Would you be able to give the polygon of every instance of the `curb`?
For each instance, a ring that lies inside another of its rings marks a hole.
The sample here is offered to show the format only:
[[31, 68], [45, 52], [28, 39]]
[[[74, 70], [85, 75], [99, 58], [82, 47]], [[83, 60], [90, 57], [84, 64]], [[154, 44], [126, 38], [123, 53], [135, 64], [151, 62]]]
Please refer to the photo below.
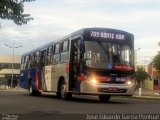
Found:
[[155, 97], [153, 96], [133, 96], [133, 98], [138, 99], [153, 100], [160, 101], [160, 96]]
[[131, 96], [115, 96], [112, 98], [121, 99], [129, 99], [142, 100], [148, 100], [151, 101], [149, 100], [154, 101], [159, 101], [160, 103], [160, 95], [159, 97], [149, 96], [138, 96], [135, 95]]
[[18, 88], [15, 89], [11, 88], [10, 89], [6, 89], [2, 91], [14, 91], [19, 92], [28, 91], [26, 89], [20, 88], [16, 89]]

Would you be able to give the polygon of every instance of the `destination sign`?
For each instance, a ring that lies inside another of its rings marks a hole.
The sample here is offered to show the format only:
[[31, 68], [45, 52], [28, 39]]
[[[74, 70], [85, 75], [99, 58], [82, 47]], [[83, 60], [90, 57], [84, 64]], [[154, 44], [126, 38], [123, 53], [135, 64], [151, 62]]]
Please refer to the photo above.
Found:
[[113, 70], [120, 70], [131, 71], [135, 69], [131, 66], [121, 65], [115, 64], [113, 68], [115, 69]]
[[125, 35], [118, 33], [104, 32], [95, 31], [91, 31], [90, 35], [91, 37], [100, 38], [106, 38], [110, 39], [123, 40], [125, 39]]

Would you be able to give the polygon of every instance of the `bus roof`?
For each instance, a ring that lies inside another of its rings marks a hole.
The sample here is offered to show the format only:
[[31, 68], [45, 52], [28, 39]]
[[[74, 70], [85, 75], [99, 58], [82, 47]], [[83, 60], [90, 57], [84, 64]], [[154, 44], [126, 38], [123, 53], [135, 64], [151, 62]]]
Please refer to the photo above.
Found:
[[82, 34], [87, 31], [95, 30], [99, 31], [103, 30], [104, 31], [113, 31], [120, 32], [131, 35], [134, 35], [130, 33], [125, 31], [116, 29], [108, 28], [100, 28], [96, 27], [94, 28], [83, 28], [79, 30], [77, 30], [77, 31], [70, 34], [72, 36], [76, 35], [81, 33]]
[[77, 35], [81, 35], [82, 36], [85, 32], [93, 30], [98, 31], [102, 31], [100, 30], [105, 31], [112, 31], [124, 33], [128, 35], [132, 35], [132, 36], [134, 35], [130, 33], [122, 30], [107, 28], [83, 28], [81, 29], [76, 31], [70, 34], [55, 41], [53, 41], [44, 45], [41, 46], [35, 49], [30, 51], [30, 52], [25, 53], [21, 56], [25, 56], [31, 54], [35, 52], [44, 50], [45, 49], [50, 46], [51, 46], [55, 43], [59, 42], [66, 39]]
[[34, 53], [38, 51], [42, 51], [48, 47], [53, 45], [55, 43], [53, 41], [51, 42], [39, 47], [28, 52], [23, 54], [22, 56], [24, 56]]

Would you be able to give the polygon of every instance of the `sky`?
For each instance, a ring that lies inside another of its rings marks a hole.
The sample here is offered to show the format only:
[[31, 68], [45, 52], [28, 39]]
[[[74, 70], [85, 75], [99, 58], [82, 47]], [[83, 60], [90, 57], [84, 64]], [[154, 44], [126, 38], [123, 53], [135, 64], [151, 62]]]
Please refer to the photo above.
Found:
[[[160, 0], [36, 0], [35, 2], [29, 2], [24, 4], [25, 13], [29, 13], [35, 19], [26, 25], [20, 26], [14, 25], [13, 21], [5, 20], [0, 19], [1, 26], [0, 31], [0, 54], [12, 54], [12, 49], [4, 45], [14, 46], [19, 48], [15, 49], [15, 54], [21, 55], [26, 52], [52, 41], [56, 41], [56, 40], [77, 30], [82, 28], [93, 27], [97, 27], [110, 28], [122, 30], [129, 32], [134, 34], [135, 40], [135, 50], [136, 48], [138, 58], [137, 59], [139, 63], [145, 63], [150, 62], [153, 57], [157, 54], [157, 51], [160, 51], [160, 46], [158, 46], [158, 42], [160, 42]], [[22, 45], [24, 47], [18, 47]]]

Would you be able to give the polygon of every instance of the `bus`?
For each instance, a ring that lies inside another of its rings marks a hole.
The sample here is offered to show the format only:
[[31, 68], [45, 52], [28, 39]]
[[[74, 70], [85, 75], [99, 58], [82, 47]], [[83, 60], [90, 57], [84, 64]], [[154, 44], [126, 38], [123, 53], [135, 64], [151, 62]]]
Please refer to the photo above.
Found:
[[113, 29], [107, 28], [84, 28], [60, 39], [54, 42], [51, 42], [45, 45], [26, 53], [22, 55], [19, 85], [23, 88], [28, 89], [30, 95], [41, 95], [42, 92], [50, 92], [55, 93], [59, 97], [67, 100], [71, 99], [73, 94], [82, 95], [94, 95], [98, 96], [101, 102], [106, 102], [110, 100], [111, 96], [118, 95], [123, 95], [132, 96], [134, 93], [136, 88], [136, 84], [134, 76], [135, 72], [134, 61], [134, 38], [133, 34], [120, 30]]

